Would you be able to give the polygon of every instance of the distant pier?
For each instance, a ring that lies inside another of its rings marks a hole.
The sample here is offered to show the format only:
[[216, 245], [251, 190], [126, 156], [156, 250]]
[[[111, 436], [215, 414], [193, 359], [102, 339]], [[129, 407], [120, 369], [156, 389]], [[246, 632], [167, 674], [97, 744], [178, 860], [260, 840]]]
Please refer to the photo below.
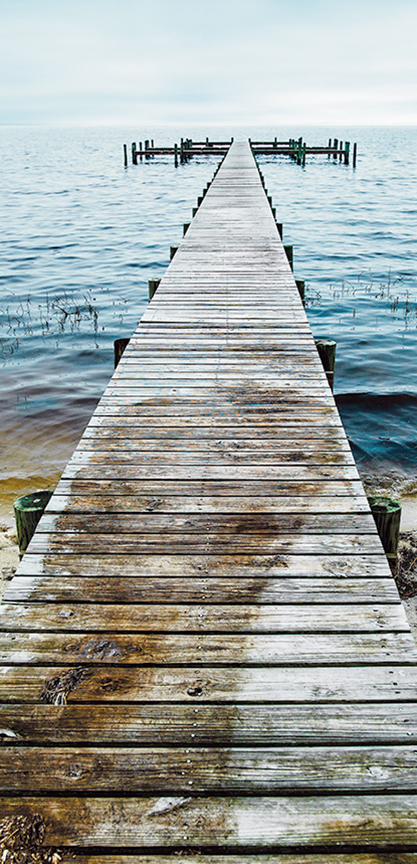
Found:
[[[307, 155], [324, 155], [349, 165], [351, 154], [351, 145], [349, 141], [340, 141], [336, 138], [329, 140], [327, 146], [308, 146], [301, 137], [280, 142], [276, 137], [270, 141], [249, 141], [253, 155], [279, 155], [288, 156], [294, 160], [300, 165], [305, 166]], [[148, 159], [155, 156], [166, 155], [173, 155], [175, 164], [183, 163], [195, 156], [208, 155], [225, 155], [233, 142], [233, 138], [228, 141], [211, 141], [208, 137], [203, 141], [194, 141], [190, 138], [181, 138], [180, 144], [159, 147], [154, 145], [154, 140], [152, 139], [137, 143], [133, 141], [131, 148], [132, 164], [138, 164], [138, 160]], [[355, 142], [352, 153], [352, 166], [356, 168], [357, 158], [357, 146]], [[124, 144], [124, 165], [128, 167], [128, 147]]]

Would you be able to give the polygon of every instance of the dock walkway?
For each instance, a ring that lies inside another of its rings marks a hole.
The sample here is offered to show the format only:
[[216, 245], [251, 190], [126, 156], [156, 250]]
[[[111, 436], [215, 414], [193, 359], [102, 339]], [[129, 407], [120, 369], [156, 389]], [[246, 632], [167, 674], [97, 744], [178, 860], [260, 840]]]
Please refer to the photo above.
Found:
[[61, 859], [96, 864], [174, 864], [183, 853], [190, 864], [368, 864], [417, 861], [417, 681], [415, 647], [249, 145], [234, 142], [148, 308], [56, 489], [1, 607], [0, 747], [0, 844], [13, 848], [59, 847]]

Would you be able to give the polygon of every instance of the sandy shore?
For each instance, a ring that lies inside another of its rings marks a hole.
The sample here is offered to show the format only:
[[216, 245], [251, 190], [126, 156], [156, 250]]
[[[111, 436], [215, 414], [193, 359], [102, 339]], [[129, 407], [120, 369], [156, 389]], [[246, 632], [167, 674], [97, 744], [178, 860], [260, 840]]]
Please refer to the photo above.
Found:
[[16, 533], [14, 528], [4, 528], [0, 530], [0, 598], [2, 597], [10, 580], [13, 576], [19, 562], [19, 553]]

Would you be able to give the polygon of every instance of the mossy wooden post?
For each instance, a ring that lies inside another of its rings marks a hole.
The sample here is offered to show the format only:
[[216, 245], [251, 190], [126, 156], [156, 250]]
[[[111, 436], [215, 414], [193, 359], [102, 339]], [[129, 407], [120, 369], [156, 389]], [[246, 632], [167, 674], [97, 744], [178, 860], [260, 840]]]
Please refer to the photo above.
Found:
[[293, 269], [293, 245], [284, 245], [284, 250], [289, 264], [291, 268], [292, 271]]
[[139, 148], [140, 160], [142, 161], [143, 156], [142, 153], [142, 143], [140, 140], [139, 144]]
[[114, 368], [116, 369], [121, 358], [129, 342], [129, 338], [120, 338], [115, 340], [114, 341]]
[[334, 340], [326, 339], [315, 339], [315, 343], [325, 372], [331, 389], [333, 392], [334, 382], [335, 359], [336, 353], [336, 343]]
[[185, 236], [191, 223], [183, 223], [183, 236]]
[[281, 240], [283, 239], [283, 223], [278, 223], [278, 222], [276, 223], [278, 232]]
[[170, 249], [170, 260], [172, 260], [177, 252], [179, 247], [177, 246], [171, 246]]
[[333, 157], [336, 161], [337, 159], [338, 140], [338, 139], [334, 139], [333, 147], [334, 149]]
[[178, 167], [178, 146], [175, 142], [174, 149], [174, 161], [175, 167]]
[[305, 305], [305, 280], [295, 279], [296, 285], [299, 292], [300, 297], [302, 301], [303, 305]]
[[380, 496], [370, 496], [368, 500], [385, 553], [392, 570], [395, 571], [397, 563], [397, 555], [401, 516], [401, 505], [396, 500]]
[[353, 150], [353, 154], [352, 167], [355, 168], [356, 168], [357, 155], [357, 145], [358, 144], [354, 143]]
[[124, 167], [127, 168], [128, 166], [128, 160], [127, 145], [125, 144], [123, 145], [124, 151]]
[[134, 141], [132, 144], [132, 164], [137, 164], [137, 159], [136, 144]]
[[149, 300], [151, 300], [156, 292], [156, 291], [160, 284], [161, 279], [149, 279], [148, 282], [149, 296]]
[[[330, 137], [328, 141], [328, 146], [329, 150], [331, 149], [332, 145], [332, 140]], [[331, 155], [329, 151], [328, 155], [328, 159], [330, 159], [330, 155]]]
[[344, 163], [345, 165], [349, 165], [350, 146], [350, 142], [346, 140], [345, 144]]
[[53, 493], [49, 490], [45, 490], [22, 496], [14, 502], [14, 510], [20, 555], [22, 556], [26, 550], [34, 533], [38, 523]]

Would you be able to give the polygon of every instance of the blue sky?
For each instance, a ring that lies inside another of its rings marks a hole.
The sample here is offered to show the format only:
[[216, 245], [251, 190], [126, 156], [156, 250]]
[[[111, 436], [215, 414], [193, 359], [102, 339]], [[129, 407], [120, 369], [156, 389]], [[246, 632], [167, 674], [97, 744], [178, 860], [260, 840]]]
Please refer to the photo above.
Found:
[[417, 125], [417, 0], [289, 0], [103, 0], [0, 0], [0, 123], [5, 124], [128, 124], [137, 123], [292, 124], [352, 124]]

